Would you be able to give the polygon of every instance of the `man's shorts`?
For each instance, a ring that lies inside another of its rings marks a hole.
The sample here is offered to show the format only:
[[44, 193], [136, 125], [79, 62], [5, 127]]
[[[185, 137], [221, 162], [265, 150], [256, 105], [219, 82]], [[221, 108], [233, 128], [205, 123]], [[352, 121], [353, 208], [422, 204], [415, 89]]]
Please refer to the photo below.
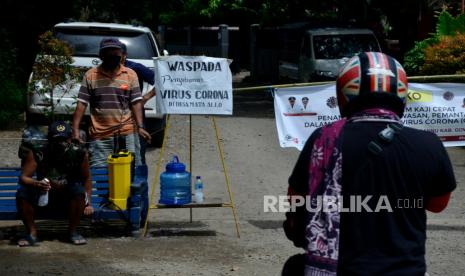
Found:
[[[97, 140], [93, 140], [89, 142], [90, 161], [90, 166], [92, 167], [107, 166], [107, 160], [109, 156], [113, 153], [113, 149], [114, 141], [113, 137]], [[129, 151], [134, 153], [135, 157], [135, 166], [142, 165], [141, 159], [140, 150], [139, 136], [134, 134], [130, 134], [122, 137], [124, 137], [126, 141], [126, 147]]]
[[[84, 186], [82, 182], [71, 182], [58, 189], [52, 188], [49, 192], [49, 201], [46, 207], [56, 207], [60, 208], [65, 207], [69, 205], [70, 200], [80, 198], [84, 199], [85, 195], [85, 190]], [[38, 201], [41, 191], [37, 188], [24, 185], [20, 185], [20, 187], [17, 191], [16, 196], [17, 199], [20, 198], [25, 200], [34, 206], [37, 206]]]

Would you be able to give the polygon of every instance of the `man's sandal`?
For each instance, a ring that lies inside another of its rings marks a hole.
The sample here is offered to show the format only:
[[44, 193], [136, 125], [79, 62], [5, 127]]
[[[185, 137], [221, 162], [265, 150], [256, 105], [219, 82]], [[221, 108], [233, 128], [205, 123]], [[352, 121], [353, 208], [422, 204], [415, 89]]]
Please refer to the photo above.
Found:
[[20, 247], [35, 246], [38, 241], [38, 239], [37, 238], [32, 236], [32, 235], [29, 234], [25, 236], [17, 241], [17, 245]]
[[70, 235], [70, 242], [75, 245], [82, 245], [87, 244], [87, 241], [83, 236], [76, 232], [75, 232]]

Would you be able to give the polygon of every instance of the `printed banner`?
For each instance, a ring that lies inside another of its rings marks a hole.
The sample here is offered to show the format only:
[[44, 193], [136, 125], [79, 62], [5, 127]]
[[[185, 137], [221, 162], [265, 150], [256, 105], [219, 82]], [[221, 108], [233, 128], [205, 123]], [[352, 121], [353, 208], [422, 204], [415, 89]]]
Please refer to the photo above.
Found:
[[[446, 83], [424, 84], [410, 83], [407, 107], [402, 121], [407, 126], [432, 132], [438, 135], [443, 142], [445, 146], [465, 146], [465, 84], [457, 83]], [[279, 140], [281, 147], [295, 147], [301, 150], [308, 138], [315, 129], [340, 119], [339, 112], [334, 84], [291, 88], [281, 88], [275, 90], [275, 115]]]
[[334, 84], [310, 86], [305, 87], [285, 88], [275, 89], [274, 98], [274, 102], [275, 116], [279, 140], [281, 147], [295, 147], [301, 150], [311, 133], [316, 129], [341, 118], [340, 117]]
[[159, 57], [154, 59], [155, 71], [155, 85], [157, 93], [157, 98], [161, 99], [157, 104], [161, 113], [168, 114], [211, 114], [232, 115], [233, 109], [232, 82], [232, 76], [227, 59], [201, 56], [168, 56], [164, 57]]

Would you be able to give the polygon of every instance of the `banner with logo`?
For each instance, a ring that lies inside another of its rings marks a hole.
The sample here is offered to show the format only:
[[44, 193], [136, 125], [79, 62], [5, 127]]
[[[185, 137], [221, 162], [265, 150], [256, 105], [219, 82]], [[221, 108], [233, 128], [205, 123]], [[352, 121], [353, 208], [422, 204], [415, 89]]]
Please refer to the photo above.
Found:
[[[445, 146], [465, 146], [465, 84], [457, 83], [445, 83], [425, 84], [409, 83], [408, 101], [405, 113], [402, 119], [407, 126], [432, 132], [438, 135], [443, 142]], [[339, 112], [334, 84], [323, 85], [291, 88], [283, 88], [275, 89], [275, 115], [279, 140], [281, 147], [295, 147], [301, 150], [308, 138], [315, 129], [340, 119]]]
[[161, 113], [168, 114], [211, 114], [232, 115], [233, 109], [232, 82], [232, 76], [227, 59], [202, 56], [168, 56], [164, 57], [159, 57], [154, 59], [155, 81], [155, 86], [158, 98], [157, 105]]

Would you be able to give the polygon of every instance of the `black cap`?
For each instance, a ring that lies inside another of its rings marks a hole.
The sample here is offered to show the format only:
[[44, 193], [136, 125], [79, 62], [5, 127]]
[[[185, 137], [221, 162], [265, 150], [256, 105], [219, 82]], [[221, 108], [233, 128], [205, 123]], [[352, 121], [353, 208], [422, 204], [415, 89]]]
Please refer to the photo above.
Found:
[[69, 124], [63, 121], [55, 121], [49, 126], [48, 133], [49, 138], [55, 138], [60, 137], [67, 138], [71, 138], [72, 134], [72, 132], [71, 128]]
[[122, 44], [120, 40], [116, 38], [103, 38], [100, 43], [100, 51], [107, 48], [111, 48], [122, 49]]

